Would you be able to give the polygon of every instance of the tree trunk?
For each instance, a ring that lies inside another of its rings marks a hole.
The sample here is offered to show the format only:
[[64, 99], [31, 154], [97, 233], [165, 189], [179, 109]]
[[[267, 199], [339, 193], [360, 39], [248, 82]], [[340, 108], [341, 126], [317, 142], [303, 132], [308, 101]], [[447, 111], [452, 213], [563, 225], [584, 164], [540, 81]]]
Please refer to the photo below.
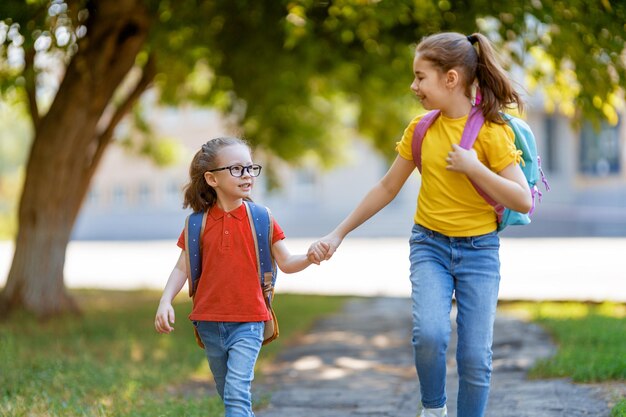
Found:
[[[48, 112], [36, 125], [35, 136], [27, 165], [25, 182], [18, 213], [19, 227], [15, 245], [14, 257], [5, 288], [0, 296], [0, 314], [19, 308], [23, 308], [41, 317], [78, 310], [65, 288], [63, 274], [66, 249], [72, 229], [92, 176], [105, 148], [109, 143], [113, 129], [121, 117], [119, 110], [105, 121], [104, 115], [117, 89], [131, 69], [146, 40], [150, 23], [148, 13], [141, 0], [88, 2], [89, 15], [87, 36], [80, 41], [78, 50], [69, 64], [58, 92]], [[127, 97], [124, 113], [145, 88], [144, 84]]]

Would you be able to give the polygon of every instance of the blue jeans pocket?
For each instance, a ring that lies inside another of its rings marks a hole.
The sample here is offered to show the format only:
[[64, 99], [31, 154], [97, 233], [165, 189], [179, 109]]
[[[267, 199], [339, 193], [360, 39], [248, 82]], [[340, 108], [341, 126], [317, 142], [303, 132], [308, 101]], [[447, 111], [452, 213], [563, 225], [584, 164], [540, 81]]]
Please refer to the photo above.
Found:
[[410, 244], [417, 244], [421, 243], [425, 241], [429, 238], [429, 236], [422, 226], [416, 225], [413, 228], [410, 239]]
[[262, 342], [263, 341], [264, 327], [264, 322], [250, 322], [249, 332], [250, 336], [261, 341]]
[[496, 232], [493, 232], [488, 234], [477, 236], [471, 238], [471, 244], [472, 248], [477, 249], [482, 249], [497, 250], [500, 246], [500, 242], [499, 237]]

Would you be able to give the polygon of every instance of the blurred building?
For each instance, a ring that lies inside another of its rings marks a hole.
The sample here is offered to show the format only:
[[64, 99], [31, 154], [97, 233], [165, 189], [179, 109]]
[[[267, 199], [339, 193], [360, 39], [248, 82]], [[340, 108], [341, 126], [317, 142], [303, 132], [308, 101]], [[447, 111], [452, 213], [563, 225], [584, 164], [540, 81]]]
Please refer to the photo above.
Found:
[[[527, 113], [527, 119], [536, 136], [544, 170], [553, 190], [545, 192], [543, 200], [538, 206], [531, 225], [523, 227], [511, 227], [504, 232], [506, 236], [626, 236], [626, 123], [623, 114], [617, 126], [602, 125], [600, 132], [586, 124], [578, 131], [573, 129], [569, 120], [562, 116], [546, 114], [535, 104]], [[132, 155], [115, 145], [109, 149], [92, 183], [91, 190], [78, 219], [73, 235], [74, 239], [113, 240], [175, 239], [180, 232], [187, 212], [182, 210], [182, 188], [187, 180], [189, 163], [196, 150], [210, 138], [228, 133], [215, 112], [188, 108], [175, 109], [161, 109], [149, 116], [159, 135], [180, 138], [184, 151], [178, 165], [159, 169], [149, 160]], [[387, 171], [388, 165], [366, 142], [354, 138], [350, 158], [340, 167], [326, 172], [311, 166], [294, 170], [286, 166], [279, 169], [283, 188], [268, 193], [263, 174], [254, 189], [254, 199], [270, 207], [289, 237], [317, 237], [327, 233], [352, 210], [369, 189]], [[352, 236], [409, 236], [419, 183], [419, 175], [415, 172], [395, 200], [372, 220], [353, 233]], [[400, 138], [389, 138], [390, 147]]]

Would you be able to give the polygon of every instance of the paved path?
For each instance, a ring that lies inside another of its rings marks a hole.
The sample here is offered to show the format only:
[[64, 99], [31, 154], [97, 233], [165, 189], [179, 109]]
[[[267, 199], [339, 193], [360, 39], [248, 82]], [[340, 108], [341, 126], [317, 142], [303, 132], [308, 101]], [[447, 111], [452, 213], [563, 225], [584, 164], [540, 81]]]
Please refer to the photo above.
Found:
[[[419, 392], [413, 364], [410, 336], [411, 323], [410, 300], [406, 298], [369, 298], [350, 301], [342, 313], [322, 320], [294, 346], [287, 348], [265, 372], [267, 376], [258, 382], [260, 391], [272, 391], [269, 405], [256, 413], [258, 417], [416, 417]], [[606, 400], [606, 392], [597, 387], [573, 384], [563, 379], [530, 381], [524, 376], [534, 360], [553, 354], [554, 348], [546, 334], [537, 326], [500, 314], [496, 321], [494, 340], [494, 373], [487, 417], [608, 417], [610, 413]], [[456, 395], [458, 382], [454, 357], [454, 340], [449, 348], [448, 377], [449, 417], [456, 417]]]

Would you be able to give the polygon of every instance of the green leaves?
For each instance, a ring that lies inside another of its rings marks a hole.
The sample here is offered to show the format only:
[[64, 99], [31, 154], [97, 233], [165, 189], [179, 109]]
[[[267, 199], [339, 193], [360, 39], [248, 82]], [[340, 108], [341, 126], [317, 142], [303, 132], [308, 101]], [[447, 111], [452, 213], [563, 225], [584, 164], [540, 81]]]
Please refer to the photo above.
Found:
[[[626, 83], [626, 34], [626, 6], [625, 2], [609, 1], [590, 2], [582, 0], [563, 1], [557, 0], [542, 0], [509, 5], [513, 19], [501, 19], [499, 31], [504, 39], [512, 40], [528, 33], [531, 37], [531, 41], [526, 43], [527, 47], [541, 51], [544, 62], [548, 62], [553, 71], [545, 72], [536, 70], [543, 65], [532, 60], [517, 59], [524, 67], [533, 69], [529, 75], [533, 84], [540, 88], [547, 87], [549, 107], [564, 110], [565, 115], [571, 116], [575, 113], [597, 122], [603, 119], [613, 123], [617, 122], [616, 112], [624, 103], [614, 98]], [[573, 87], [573, 91], [560, 95], [561, 86], [568, 90], [568, 85]], [[551, 89], [551, 84], [559, 87]], [[565, 78], [568, 82], [561, 82]]]
[[[620, 87], [626, 83], [625, 35], [626, 7], [623, 2], [609, 1], [516, 0], [509, 2], [493, 2], [485, 0], [404, 0], [382, 1], [344, 0], [279, 0], [268, 2], [218, 0], [209, 2], [158, 0], [144, 0], [154, 18], [146, 49], [157, 56], [158, 73], [156, 82], [162, 102], [173, 105], [184, 102], [216, 107], [238, 119], [249, 142], [290, 161], [298, 163], [309, 150], [318, 153], [322, 159], [331, 160], [337, 156], [338, 145], [356, 130], [366, 134], [378, 148], [393, 154], [393, 144], [410, 118], [418, 109], [410, 94], [412, 46], [425, 35], [439, 31], [475, 32], [479, 28], [496, 42], [510, 63], [514, 62], [528, 70], [526, 84], [531, 89], [546, 89], [547, 109], [615, 122]], [[6, 0], [0, 7], [0, 17], [6, 17], [1, 57], [2, 91], [25, 86], [22, 70], [7, 66], [10, 41], [6, 35], [11, 25], [18, 24], [25, 52], [32, 49], [39, 37], [48, 36], [53, 42], [45, 52], [62, 49], [67, 63], [81, 36], [88, 42], [92, 34], [87, 31], [89, 15], [82, 2], [59, 2]], [[343, 129], [342, 109], [347, 105], [356, 110], [355, 124]], [[39, 89], [44, 88], [50, 67], [35, 67]], [[62, 36], [69, 36], [66, 42], [58, 42]]]

